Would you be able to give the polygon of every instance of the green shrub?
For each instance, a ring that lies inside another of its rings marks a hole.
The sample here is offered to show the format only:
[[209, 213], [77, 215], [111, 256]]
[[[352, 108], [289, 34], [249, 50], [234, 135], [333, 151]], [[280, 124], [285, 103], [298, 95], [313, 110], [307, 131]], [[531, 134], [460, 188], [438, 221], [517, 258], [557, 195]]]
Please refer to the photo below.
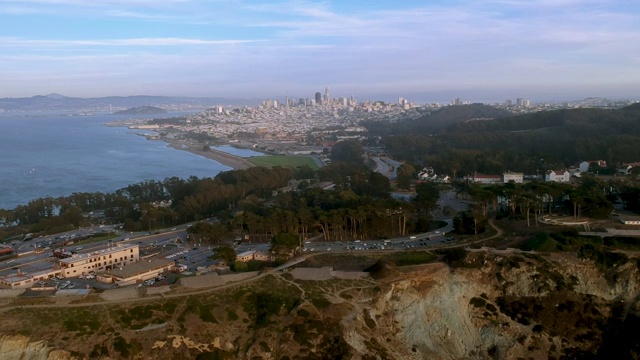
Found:
[[484, 299], [480, 297], [473, 297], [470, 301], [470, 305], [471, 305], [477, 308], [483, 308], [487, 304], [485, 299]]
[[114, 350], [120, 353], [120, 355], [124, 358], [130, 358], [130, 349], [131, 347], [123, 337], [119, 336], [118, 336], [114, 339], [113, 344]]
[[233, 311], [231, 310], [227, 310], [227, 319], [230, 321], [235, 321], [239, 319], [238, 315]]

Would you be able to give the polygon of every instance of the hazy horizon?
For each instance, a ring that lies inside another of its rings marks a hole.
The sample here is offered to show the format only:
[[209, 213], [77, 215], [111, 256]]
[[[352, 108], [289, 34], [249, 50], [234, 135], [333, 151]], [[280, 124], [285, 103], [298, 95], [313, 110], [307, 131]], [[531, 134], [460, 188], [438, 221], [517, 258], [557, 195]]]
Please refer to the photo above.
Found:
[[535, 101], [568, 101], [591, 97], [640, 99], [640, 24], [637, 20], [640, 4], [626, 0], [539, 0], [523, 2], [510, 0], [485, 0], [377, 2], [352, 1], [348, 2], [291, 0], [270, 2], [170, 0], [159, 2], [144, 0], [86, 2], [75, 0], [0, 0], [0, 46], [0, 97], [29, 97], [40, 94], [58, 93], [69, 97], [91, 97], [147, 95], [257, 99], [285, 97], [309, 97], [329, 86], [332, 96], [365, 99], [391, 99], [403, 97], [416, 102], [444, 102], [456, 98], [476, 102], [498, 102], [519, 97]]

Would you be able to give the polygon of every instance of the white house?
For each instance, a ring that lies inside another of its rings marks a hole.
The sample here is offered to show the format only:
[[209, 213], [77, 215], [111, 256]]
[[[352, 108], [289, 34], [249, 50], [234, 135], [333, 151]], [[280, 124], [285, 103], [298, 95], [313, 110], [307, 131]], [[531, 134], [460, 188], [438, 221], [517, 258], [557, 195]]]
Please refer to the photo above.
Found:
[[502, 178], [503, 183], [508, 183], [512, 181], [516, 183], [523, 183], [524, 174], [522, 173], [516, 173], [509, 171], [508, 172], [504, 172]]
[[600, 167], [605, 167], [607, 166], [606, 161], [600, 160], [595, 160], [593, 161], [584, 161], [579, 164], [579, 172], [583, 173], [588, 171], [591, 164], [595, 164]]
[[634, 167], [640, 166], [640, 162], [634, 162], [632, 163], [624, 163], [623, 162], [622, 167], [618, 168], [617, 172], [621, 174], [628, 175]]
[[434, 173], [434, 169], [431, 167], [424, 167], [418, 174], [418, 178], [422, 180], [425, 180], [430, 181], [436, 174]]
[[545, 173], [545, 181], [564, 182], [569, 182], [570, 180], [570, 173], [566, 170], [550, 170]]

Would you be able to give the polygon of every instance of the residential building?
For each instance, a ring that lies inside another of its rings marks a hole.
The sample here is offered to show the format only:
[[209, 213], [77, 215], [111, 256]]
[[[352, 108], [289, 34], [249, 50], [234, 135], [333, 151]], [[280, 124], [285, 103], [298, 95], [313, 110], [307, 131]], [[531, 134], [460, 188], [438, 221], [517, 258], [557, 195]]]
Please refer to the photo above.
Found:
[[603, 168], [607, 166], [606, 161], [602, 160], [596, 160], [592, 161], [584, 161], [579, 164], [579, 172], [583, 173], [588, 172], [590, 166], [593, 164]]
[[569, 182], [571, 177], [570, 173], [566, 170], [550, 170], [545, 173], [545, 181], [564, 182]]
[[623, 162], [622, 167], [618, 168], [617, 172], [621, 174], [628, 175], [634, 167], [636, 167], [640, 166], [640, 162], [635, 162], [631, 163], [624, 163]]
[[508, 172], [503, 173], [502, 180], [503, 183], [508, 183], [512, 181], [516, 183], [523, 183], [524, 174], [522, 173], [517, 173], [508, 171]]

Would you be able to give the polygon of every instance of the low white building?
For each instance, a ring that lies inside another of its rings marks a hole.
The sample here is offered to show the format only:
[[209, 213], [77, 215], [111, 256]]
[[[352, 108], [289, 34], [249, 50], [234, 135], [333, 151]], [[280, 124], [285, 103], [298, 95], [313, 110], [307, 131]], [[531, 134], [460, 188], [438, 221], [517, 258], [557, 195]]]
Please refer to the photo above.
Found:
[[569, 182], [571, 177], [570, 173], [566, 170], [550, 170], [545, 173], [545, 181], [550, 182], [548, 181], [559, 182]]
[[502, 181], [502, 177], [499, 175], [490, 175], [484, 174], [476, 173], [473, 175], [465, 176], [463, 179], [466, 181], [470, 181], [475, 183], [486, 184], [494, 184], [499, 183]]
[[502, 178], [503, 183], [508, 183], [512, 181], [516, 183], [523, 183], [524, 174], [522, 173], [518, 173], [507, 171], [509, 172], [504, 172]]

